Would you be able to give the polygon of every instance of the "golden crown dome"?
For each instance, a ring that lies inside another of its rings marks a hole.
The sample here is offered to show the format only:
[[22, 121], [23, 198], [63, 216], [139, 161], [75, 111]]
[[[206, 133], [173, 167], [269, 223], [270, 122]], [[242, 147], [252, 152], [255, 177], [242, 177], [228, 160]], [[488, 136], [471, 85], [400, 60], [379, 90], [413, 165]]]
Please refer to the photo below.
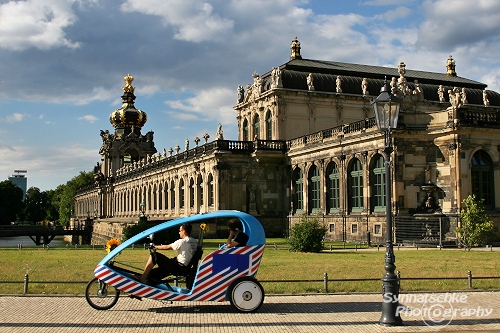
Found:
[[135, 108], [134, 104], [135, 98], [134, 92], [135, 88], [131, 85], [134, 79], [129, 73], [128, 75], [124, 77], [125, 85], [123, 88], [124, 94], [120, 97], [122, 97], [122, 107], [114, 111], [110, 114], [110, 122], [115, 129], [124, 128], [132, 128], [140, 130], [144, 125], [147, 121], [147, 114], [144, 112]]

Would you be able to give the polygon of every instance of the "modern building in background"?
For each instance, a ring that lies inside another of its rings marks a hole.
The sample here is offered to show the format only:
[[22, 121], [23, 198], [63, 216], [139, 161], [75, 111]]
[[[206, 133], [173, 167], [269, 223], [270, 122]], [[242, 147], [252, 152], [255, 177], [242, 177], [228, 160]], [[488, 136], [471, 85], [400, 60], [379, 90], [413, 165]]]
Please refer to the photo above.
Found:
[[14, 170], [14, 175], [8, 178], [10, 182], [22, 189], [23, 193], [23, 200], [24, 202], [26, 198], [27, 188], [27, 178], [25, 174], [27, 173], [27, 170]]
[[94, 214], [94, 243], [101, 243], [111, 237], [119, 237], [124, 226], [137, 221], [142, 209], [150, 221], [163, 221], [181, 216], [225, 209], [241, 210], [257, 216], [263, 224], [268, 236], [285, 236], [291, 225], [305, 218], [315, 218], [327, 227], [329, 240], [384, 243], [385, 232], [385, 170], [384, 133], [377, 128], [371, 103], [387, 80], [393, 93], [402, 100], [398, 128], [392, 132], [392, 199], [396, 242], [431, 245], [454, 244], [463, 200], [472, 193], [482, 199], [491, 218], [499, 228], [500, 193], [495, 193], [500, 183], [500, 94], [487, 89], [485, 84], [458, 76], [454, 58], [443, 59], [443, 73], [409, 70], [403, 61], [393, 68], [307, 59], [302, 58], [300, 42], [295, 37], [290, 46], [290, 60], [262, 75], [252, 74], [252, 83], [238, 87], [235, 108], [239, 140], [226, 140], [220, 125], [215, 139], [208, 136], [186, 140], [185, 145], [156, 151], [152, 132], [142, 134], [141, 129], [147, 120], [146, 112], [136, 109], [132, 76], [126, 76], [122, 108], [111, 112], [110, 120], [115, 132], [102, 131], [101, 161], [95, 168], [95, 183], [75, 196], [75, 219], [84, 219]]

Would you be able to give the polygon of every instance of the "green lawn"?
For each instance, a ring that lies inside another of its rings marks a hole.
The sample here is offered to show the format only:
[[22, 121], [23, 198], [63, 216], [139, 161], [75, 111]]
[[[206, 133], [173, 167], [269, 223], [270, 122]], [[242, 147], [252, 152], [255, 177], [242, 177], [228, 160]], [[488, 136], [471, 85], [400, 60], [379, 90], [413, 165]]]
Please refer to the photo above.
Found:
[[[343, 250], [343, 244], [331, 244], [334, 250], [330, 251], [330, 244], [326, 244], [327, 250], [322, 253], [300, 253], [288, 252], [285, 240], [269, 239], [257, 277], [268, 294], [281, 293], [300, 293], [323, 292], [323, 277], [326, 272], [329, 280], [354, 279], [377, 279], [373, 281], [330, 281], [328, 286], [329, 292], [381, 292], [381, 279], [384, 274], [384, 261], [385, 249], [356, 249]], [[30, 276], [29, 293], [38, 294], [84, 294], [85, 283], [53, 283], [62, 281], [73, 282], [84, 282], [93, 278], [93, 269], [106, 253], [102, 248], [56, 249], [26, 248], [22, 250], [14, 249], [0, 249], [1, 280], [19, 283], [0, 283], [0, 294], [23, 294], [23, 278], [27, 272]], [[466, 251], [455, 249], [399, 250], [395, 249], [397, 271], [401, 272], [401, 291], [468, 290], [467, 271], [472, 271], [473, 277], [500, 277], [500, 253], [485, 251]], [[129, 263], [138, 269], [142, 269], [149, 253], [145, 250], [136, 248], [123, 251], [117, 260]], [[500, 279], [473, 279], [473, 289], [500, 289]], [[205, 256], [225, 240], [205, 240], [204, 244]], [[461, 280], [405, 280], [405, 278], [435, 278], [460, 276]], [[309, 282], [264, 282], [267, 280], [306, 280]]]

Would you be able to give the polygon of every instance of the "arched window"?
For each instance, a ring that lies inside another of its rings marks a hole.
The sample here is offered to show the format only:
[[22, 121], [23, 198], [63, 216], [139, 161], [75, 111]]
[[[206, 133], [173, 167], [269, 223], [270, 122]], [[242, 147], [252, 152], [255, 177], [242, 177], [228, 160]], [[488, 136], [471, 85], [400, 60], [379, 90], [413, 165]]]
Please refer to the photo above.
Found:
[[204, 202], [203, 199], [203, 194], [204, 196], [203, 189], [203, 183], [202, 176], [200, 175], [198, 175], [197, 182], [198, 194], [198, 198], [199, 206], [202, 206]]
[[164, 203], [165, 207], [164, 208], [165, 210], [169, 209], [169, 198], [168, 187], [168, 183], [167, 181], [164, 185], [163, 192], [164, 190]]
[[207, 182], [208, 186], [208, 204], [209, 206], [213, 206], [214, 204], [214, 183], [212, 174], [209, 174]]
[[249, 141], [249, 124], [247, 119], [245, 119], [243, 123], [243, 141]]
[[254, 124], [253, 122], [254, 130], [254, 138], [259, 139], [260, 137], [260, 118], [258, 114], [256, 114], [254, 118]]
[[309, 183], [308, 190], [309, 205], [308, 210], [309, 208], [309, 213], [313, 214], [317, 214], [321, 212], [321, 200], [320, 181], [319, 168], [314, 164], [309, 171], [308, 179]]
[[354, 159], [351, 163], [349, 169], [348, 176], [349, 184], [350, 212], [363, 212], [363, 172], [362, 168], [361, 163], [358, 159]]
[[175, 184], [173, 180], [172, 179], [170, 186], [170, 209], [175, 209]]
[[180, 179], [179, 184], [179, 206], [180, 208], [184, 208], [185, 204], [185, 191], [184, 180], [182, 179]]
[[194, 180], [192, 177], [190, 180], [189, 190], [190, 202], [190, 208], [194, 208], [195, 206], [195, 185]]
[[294, 199], [294, 213], [300, 213], [304, 210], [303, 203], [303, 173], [301, 169], [300, 168], [296, 168], [294, 172], [293, 180], [294, 194], [295, 198]]
[[159, 184], [158, 195], [158, 209], [161, 210], [163, 209], [163, 187], [161, 183]]
[[493, 163], [491, 157], [483, 150], [478, 150], [473, 156], [471, 162], [471, 172], [472, 192], [478, 199], [484, 199], [483, 203], [485, 207], [489, 209], [494, 208], [494, 178]]
[[386, 207], [385, 192], [385, 183], [386, 179], [384, 161], [384, 157], [380, 155], [376, 155], [373, 160], [371, 167], [370, 173], [371, 181], [371, 206], [372, 211], [377, 212], [384, 212]]
[[340, 210], [340, 174], [336, 163], [332, 162], [327, 169], [326, 181], [327, 185], [327, 213], [338, 213]]
[[268, 111], [266, 114], [266, 140], [272, 140], [272, 116], [271, 111]]
[[158, 208], [157, 202], [158, 198], [157, 197], [157, 193], [156, 184], [153, 185], [152, 194], [152, 199], [151, 197], [153, 209], [155, 212]]

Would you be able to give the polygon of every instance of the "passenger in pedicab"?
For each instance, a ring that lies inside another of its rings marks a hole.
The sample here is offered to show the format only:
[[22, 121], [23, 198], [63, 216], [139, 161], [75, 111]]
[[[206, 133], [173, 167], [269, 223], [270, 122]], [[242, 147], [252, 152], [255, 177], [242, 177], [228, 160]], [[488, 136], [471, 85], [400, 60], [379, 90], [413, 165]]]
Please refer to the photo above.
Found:
[[[154, 245], [154, 248], [160, 250], [167, 250], [171, 249], [179, 252], [175, 258], [169, 258], [161, 253], [154, 251], [150, 256], [146, 264], [144, 271], [141, 276], [135, 275], [134, 277], [144, 283], [148, 283], [157, 282], [170, 275], [175, 275], [179, 276], [186, 275], [187, 271], [187, 266], [190, 262], [197, 248], [198, 242], [195, 238], [190, 237], [192, 230], [192, 225], [186, 223], [180, 225], [179, 230], [180, 239], [170, 244], [164, 245]], [[158, 265], [158, 267], [153, 266]]]
[[249, 236], [242, 231], [243, 230], [243, 226], [240, 220], [236, 219], [231, 219], [228, 223], [229, 236], [226, 243], [226, 248], [235, 247], [246, 246], [247, 243], [249, 239]]

